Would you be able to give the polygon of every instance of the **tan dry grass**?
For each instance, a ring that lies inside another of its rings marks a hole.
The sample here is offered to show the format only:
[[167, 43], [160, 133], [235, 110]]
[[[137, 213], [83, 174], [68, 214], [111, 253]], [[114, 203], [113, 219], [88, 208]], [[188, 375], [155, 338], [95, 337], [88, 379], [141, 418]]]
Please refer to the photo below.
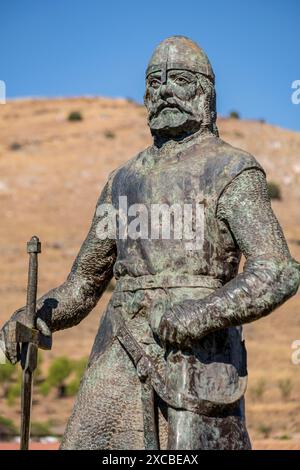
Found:
[[[87, 231], [99, 193], [110, 171], [150, 144], [151, 140], [146, 124], [146, 113], [142, 107], [122, 99], [116, 100], [104, 98], [75, 98], [48, 100], [17, 100], [0, 107], [0, 206], [1, 214], [0, 237], [0, 323], [8, 318], [13, 311], [24, 304], [27, 272], [27, 257], [24, 244], [34, 232], [42, 239], [43, 251], [40, 260], [39, 292], [43, 293], [63, 281]], [[291, 365], [291, 343], [300, 337], [300, 298], [299, 294], [271, 316], [245, 327], [249, 361], [249, 389], [247, 393], [247, 416], [251, 437], [261, 439], [261, 428], [271, 428], [270, 437], [285, 435], [292, 437], [300, 433], [300, 366]], [[273, 207], [284, 229], [293, 255], [300, 258], [300, 215], [300, 134], [255, 121], [219, 119], [219, 128], [224, 139], [253, 153], [266, 169], [269, 179], [280, 184], [284, 201], [274, 203]], [[110, 296], [105, 294], [96, 309], [77, 328], [56, 333], [52, 352], [44, 354], [46, 364], [51, 358], [62, 355], [78, 358], [88, 355], [96, 332], [100, 316]], [[46, 420], [50, 416], [56, 420], [58, 428], [62, 429], [71, 410], [73, 399], [58, 400], [50, 397], [37, 400], [34, 407], [34, 420]], [[277, 382], [283, 378], [291, 379], [293, 387], [290, 398], [286, 403], [282, 399]], [[259, 402], [254, 400], [251, 391], [262, 378], [266, 381], [265, 390]], [[19, 417], [18, 407], [10, 408], [1, 402], [0, 413], [17, 421]], [[68, 113], [75, 110], [82, 112], [83, 122], [67, 122]], [[282, 441], [269, 441], [280, 447], [289, 445], [290, 440]], [[20, 150], [11, 150], [10, 146], [15, 143], [21, 144]], [[114, 138], [106, 138], [108, 130], [114, 134]]]

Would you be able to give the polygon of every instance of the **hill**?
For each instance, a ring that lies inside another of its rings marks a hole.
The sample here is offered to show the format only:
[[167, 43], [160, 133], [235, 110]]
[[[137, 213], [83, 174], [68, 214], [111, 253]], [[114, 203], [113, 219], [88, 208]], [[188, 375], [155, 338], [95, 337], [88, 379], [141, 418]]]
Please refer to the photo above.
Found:
[[[73, 98], [69, 99], [31, 99], [11, 101], [0, 107], [0, 208], [1, 212], [0, 243], [0, 325], [4, 322], [16, 308], [25, 304], [27, 273], [27, 258], [25, 243], [34, 233], [39, 236], [44, 247], [40, 260], [39, 293], [43, 293], [64, 280], [87, 232], [99, 193], [111, 171], [151, 143], [151, 138], [146, 122], [146, 113], [143, 107], [129, 100], [101, 98]], [[257, 447], [263, 447], [262, 438], [272, 438], [279, 448], [300, 446], [300, 366], [291, 364], [292, 342], [300, 337], [300, 293], [266, 319], [245, 326], [249, 363], [249, 386], [247, 394], [247, 418], [251, 437], [257, 440]], [[265, 168], [269, 180], [277, 183], [281, 189], [282, 200], [273, 202], [273, 208], [284, 230], [293, 256], [300, 259], [300, 134], [269, 125], [263, 122], [221, 118], [218, 122], [221, 138], [252, 153]], [[104, 309], [109, 297], [108, 291], [95, 309], [78, 327], [55, 334], [53, 351], [43, 354], [45, 367], [55, 357], [62, 355], [78, 359], [88, 355], [97, 330], [100, 314]], [[63, 429], [74, 398], [58, 399], [51, 395], [45, 398], [37, 397], [34, 409], [34, 421], [47, 421], [50, 415], [57, 430]], [[19, 422], [18, 404], [11, 407], [1, 398], [0, 414]], [[80, 121], [68, 121], [67, 116], [74, 111], [79, 111], [84, 118]]]

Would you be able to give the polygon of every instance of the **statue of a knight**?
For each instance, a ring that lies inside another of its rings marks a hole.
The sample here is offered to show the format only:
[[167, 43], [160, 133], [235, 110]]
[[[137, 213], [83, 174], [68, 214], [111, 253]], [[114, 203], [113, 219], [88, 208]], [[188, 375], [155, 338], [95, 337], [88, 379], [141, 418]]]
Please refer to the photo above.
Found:
[[[154, 51], [147, 69], [145, 100], [153, 144], [111, 173], [98, 201], [91, 227], [65, 282], [42, 297], [37, 302], [38, 328], [44, 336], [79, 324], [96, 305], [114, 275], [116, 286], [102, 319], [80, 387], [74, 408], [61, 443], [61, 449], [251, 449], [245, 422], [244, 397], [247, 381], [246, 353], [241, 326], [267, 315], [296, 293], [300, 280], [299, 264], [292, 258], [280, 226], [271, 208], [264, 170], [252, 155], [228, 144], [219, 138], [216, 122], [216, 100], [213, 70], [204, 51], [187, 37], [175, 36], [162, 41]], [[117, 210], [125, 197], [127, 206], [127, 231], [119, 230], [125, 214], [117, 217], [117, 236], [104, 236], [103, 213], [101, 208], [111, 206]], [[19, 360], [19, 348], [8, 333], [17, 320], [26, 324], [24, 309], [17, 310], [2, 329], [7, 356], [13, 364]], [[190, 241], [177, 233], [185, 220], [182, 213], [175, 224], [175, 209], [198, 207], [192, 214], [192, 221]], [[152, 208], [171, 207], [169, 236], [162, 236], [163, 217], [151, 220]], [[148, 209], [148, 234], [140, 227], [135, 236], [130, 236], [130, 224], [139, 211], [145, 213]], [[242, 273], [237, 273], [242, 253], [246, 259]]]

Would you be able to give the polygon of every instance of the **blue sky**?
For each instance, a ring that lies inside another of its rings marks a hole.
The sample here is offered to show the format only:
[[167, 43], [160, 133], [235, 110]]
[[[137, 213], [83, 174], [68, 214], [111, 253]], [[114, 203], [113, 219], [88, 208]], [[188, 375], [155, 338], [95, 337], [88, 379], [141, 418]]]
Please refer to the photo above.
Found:
[[232, 110], [237, 110], [243, 118], [263, 119], [271, 123], [300, 131], [300, 105], [293, 105], [291, 99], [291, 83], [300, 78], [300, 2], [296, 0], [216, 0], [212, 1], [194, 0], [109, 1], [92, 0], [0, 0], [1, 25], [0, 32], [0, 80], [6, 81], [7, 97], [32, 96], [66, 96], [93, 95], [129, 97], [142, 102], [144, 87], [144, 69], [155, 45], [166, 37], [175, 34], [183, 34], [197, 41], [207, 52], [214, 68], [217, 79], [218, 110], [221, 115], [226, 115]]

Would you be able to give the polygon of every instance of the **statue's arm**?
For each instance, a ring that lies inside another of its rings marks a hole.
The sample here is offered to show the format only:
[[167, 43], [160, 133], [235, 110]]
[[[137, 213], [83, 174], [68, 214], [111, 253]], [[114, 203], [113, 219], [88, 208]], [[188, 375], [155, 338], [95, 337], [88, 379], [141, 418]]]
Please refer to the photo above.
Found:
[[[100, 204], [110, 204], [111, 181], [109, 180], [102, 192], [98, 202], [89, 232], [73, 264], [69, 275], [64, 283], [48, 292], [37, 300], [37, 328], [48, 337], [52, 332], [77, 325], [94, 308], [107, 286], [113, 275], [113, 267], [116, 257], [116, 239], [100, 239], [99, 234], [99, 226], [100, 216], [98, 208]], [[16, 344], [10, 340], [9, 332], [17, 320], [26, 325], [25, 307], [15, 312], [0, 332], [5, 341], [6, 355], [12, 362], [16, 362], [18, 357]]]
[[[167, 341], [174, 337], [176, 343], [186, 336], [194, 339], [198, 339], [213, 331], [227, 327], [235, 326], [254, 321], [268, 314], [296, 293], [300, 282], [300, 265], [291, 257], [281, 228], [272, 210], [264, 174], [259, 170], [246, 170], [236, 177], [219, 198], [217, 217], [227, 225], [246, 260], [243, 271], [232, 280], [201, 301], [186, 301], [175, 306], [163, 317], [160, 328], [160, 334], [163, 341]], [[178, 333], [172, 332], [168, 325], [177, 321]]]
[[52, 332], [77, 325], [94, 308], [107, 286], [113, 275], [113, 267], [116, 257], [116, 247], [115, 240], [111, 239], [100, 240], [97, 229], [100, 218], [97, 212], [99, 205], [109, 203], [110, 199], [110, 180], [104, 188], [98, 201], [92, 223], [88, 233], [73, 264], [70, 272], [65, 282], [57, 288], [51, 290], [37, 301], [37, 315], [44, 320]]

